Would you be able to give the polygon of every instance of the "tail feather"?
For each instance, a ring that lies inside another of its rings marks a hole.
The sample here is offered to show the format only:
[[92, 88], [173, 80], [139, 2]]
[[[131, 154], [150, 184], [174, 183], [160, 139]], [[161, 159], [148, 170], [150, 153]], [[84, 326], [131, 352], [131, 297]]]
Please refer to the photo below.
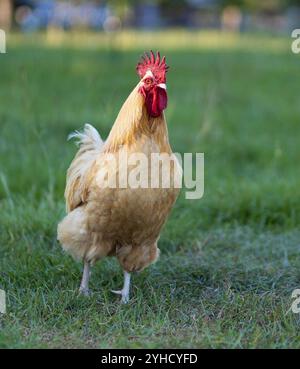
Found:
[[68, 136], [68, 140], [70, 140], [74, 138], [77, 140], [76, 143], [80, 148], [80, 149], [84, 149], [85, 151], [90, 150], [97, 150], [101, 148], [103, 144], [103, 142], [98, 132], [93, 126], [89, 124], [85, 124], [83, 132], [77, 131], [71, 132]]
[[67, 172], [67, 176], [65, 194], [67, 212], [69, 212], [80, 205], [85, 202], [88, 194], [92, 168], [98, 155], [101, 151], [103, 144], [103, 142], [97, 130], [91, 124], [85, 124], [83, 132], [75, 131], [68, 136], [68, 140], [75, 138], [79, 149]]

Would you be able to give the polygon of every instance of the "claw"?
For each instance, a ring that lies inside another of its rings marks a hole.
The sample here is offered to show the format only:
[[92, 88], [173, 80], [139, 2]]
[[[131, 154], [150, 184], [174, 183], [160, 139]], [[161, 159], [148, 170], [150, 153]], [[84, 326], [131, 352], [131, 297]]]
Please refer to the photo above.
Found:
[[79, 294], [87, 297], [91, 296], [91, 294], [90, 290], [86, 288], [81, 288], [80, 286], [79, 293]]
[[127, 295], [122, 295], [121, 302], [121, 303], [126, 304], [129, 302], [129, 296]]
[[129, 302], [129, 294], [122, 290], [111, 290], [111, 292], [116, 293], [114, 294], [120, 295], [122, 296], [121, 301], [121, 303], [126, 304]]
[[123, 291], [121, 290], [111, 290], [111, 292], [119, 295], [122, 295]]

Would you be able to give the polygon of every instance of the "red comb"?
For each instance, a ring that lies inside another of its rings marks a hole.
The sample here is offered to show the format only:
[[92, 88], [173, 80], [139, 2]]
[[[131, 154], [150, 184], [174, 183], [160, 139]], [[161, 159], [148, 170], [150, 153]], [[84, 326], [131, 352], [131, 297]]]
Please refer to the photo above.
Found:
[[136, 69], [138, 74], [142, 79], [148, 70], [151, 70], [158, 83], [165, 83], [166, 81], [166, 73], [169, 67], [166, 65], [165, 56], [161, 59], [160, 54], [157, 50], [156, 58], [155, 56], [152, 50], [151, 49], [150, 54], [149, 54], [145, 52], [141, 59], [141, 60], [137, 65]]

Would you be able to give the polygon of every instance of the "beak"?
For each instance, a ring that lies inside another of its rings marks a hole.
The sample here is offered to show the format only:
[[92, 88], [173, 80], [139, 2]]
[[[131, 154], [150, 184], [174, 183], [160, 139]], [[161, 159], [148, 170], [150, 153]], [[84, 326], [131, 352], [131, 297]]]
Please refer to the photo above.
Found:
[[157, 84], [157, 87], [161, 88], [165, 90], [167, 89], [167, 87], [165, 83], [159, 83], [161, 84]]

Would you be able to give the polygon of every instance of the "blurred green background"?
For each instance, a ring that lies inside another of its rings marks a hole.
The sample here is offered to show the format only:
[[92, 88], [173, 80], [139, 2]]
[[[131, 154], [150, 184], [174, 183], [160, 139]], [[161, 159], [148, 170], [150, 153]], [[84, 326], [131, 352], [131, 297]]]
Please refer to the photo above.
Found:
[[[299, 94], [299, 55], [291, 52], [291, 39], [285, 28], [248, 31], [218, 27], [214, 29], [155, 27], [151, 30], [123, 26], [122, 20], [117, 28], [95, 31], [85, 27], [65, 30], [53, 25], [35, 32], [14, 24], [11, 32], [7, 32], [7, 53], [0, 56], [0, 287], [7, 292], [7, 313], [0, 316], [0, 347], [208, 347], [251, 348], [256, 347], [299, 348], [299, 315], [291, 313], [291, 292], [300, 286], [299, 225], [300, 215], [299, 156], [300, 113]], [[94, 268], [92, 279], [93, 297], [85, 299], [77, 295], [81, 266], [63, 253], [56, 241], [56, 224], [64, 215], [63, 195], [66, 170], [76, 151], [76, 146], [66, 141], [67, 134], [87, 122], [92, 124], [106, 137], [123, 102], [138, 81], [134, 67], [144, 50], [158, 50], [166, 56], [170, 69], [167, 80], [169, 101], [166, 112], [171, 144], [175, 152], [205, 152], [205, 195], [200, 201], [187, 201], [182, 194], [160, 239], [161, 257], [157, 263], [133, 278], [133, 300], [128, 306], [120, 306], [117, 299], [109, 291], [122, 283], [122, 273], [114, 259], [106, 259]]]

